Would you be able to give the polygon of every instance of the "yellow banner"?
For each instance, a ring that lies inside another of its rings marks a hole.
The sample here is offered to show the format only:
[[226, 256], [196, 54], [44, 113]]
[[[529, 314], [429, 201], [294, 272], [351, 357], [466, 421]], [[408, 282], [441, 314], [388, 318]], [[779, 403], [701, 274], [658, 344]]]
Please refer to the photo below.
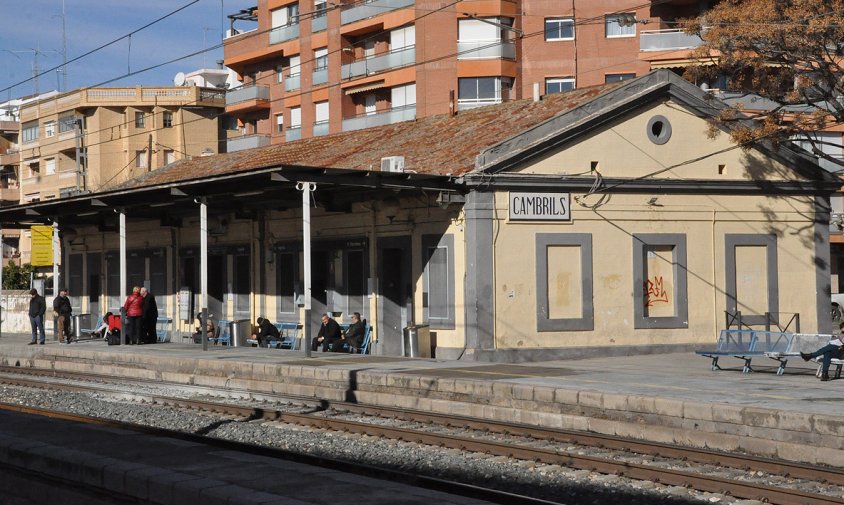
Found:
[[53, 266], [53, 260], [52, 237], [53, 230], [52, 226], [46, 225], [35, 225], [31, 227], [31, 243], [32, 247], [31, 256], [31, 264], [34, 266]]

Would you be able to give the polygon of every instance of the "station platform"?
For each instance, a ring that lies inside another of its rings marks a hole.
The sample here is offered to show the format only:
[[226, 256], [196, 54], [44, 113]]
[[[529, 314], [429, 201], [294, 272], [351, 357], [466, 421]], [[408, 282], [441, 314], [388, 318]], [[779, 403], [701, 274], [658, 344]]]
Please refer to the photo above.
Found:
[[777, 362], [766, 358], [753, 359], [754, 373], [741, 373], [742, 360], [722, 357], [722, 371], [710, 371], [710, 360], [691, 353], [661, 354], [513, 364], [452, 361], [381, 356], [316, 353], [307, 359], [302, 351], [212, 346], [206, 351], [196, 344], [169, 343], [139, 346], [107, 346], [103, 341], [27, 346], [29, 335], [3, 335], [0, 339], [0, 365], [50, 367], [60, 370], [90, 371], [121, 376], [318, 397], [339, 401], [354, 401], [382, 406], [393, 406], [500, 421], [515, 421], [537, 426], [580, 430], [727, 451], [737, 451], [809, 463], [844, 466], [844, 380], [821, 382], [815, 377], [816, 366], [798, 359], [790, 360], [783, 376], [776, 375]]

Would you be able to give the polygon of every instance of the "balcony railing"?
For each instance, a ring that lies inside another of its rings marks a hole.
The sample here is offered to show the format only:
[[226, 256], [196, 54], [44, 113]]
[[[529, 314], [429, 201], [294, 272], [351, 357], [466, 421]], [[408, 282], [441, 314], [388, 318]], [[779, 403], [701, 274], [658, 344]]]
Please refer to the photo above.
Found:
[[285, 91], [289, 92], [300, 88], [300, 73], [295, 75], [287, 76], [284, 82]]
[[247, 101], [256, 100], [269, 100], [270, 96], [269, 86], [263, 85], [254, 85], [250, 86], [244, 86], [227, 92], [226, 97], [226, 105], [231, 105]]
[[327, 135], [329, 132], [329, 124], [326, 120], [321, 122], [314, 123], [313, 128], [313, 137]]
[[411, 46], [398, 49], [389, 53], [342, 65], [341, 72], [342, 79], [346, 79], [359, 76], [369, 75], [389, 69], [415, 64], [416, 60], [415, 55], [415, 47]]
[[394, 10], [415, 5], [415, 0], [375, 0], [364, 4], [341, 12], [341, 24], [346, 24], [376, 16]]
[[458, 60], [477, 59], [506, 59], [515, 60], [515, 45], [513, 42], [497, 40], [474, 40], [472, 41], [458, 41]]
[[11, 165], [15, 165], [19, 164], [20, 160], [20, 152], [16, 150], [8, 150], [5, 152], [0, 152], [0, 166]]
[[289, 40], [295, 39], [299, 37], [299, 23], [273, 28], [269, 33], [269, 42], [271, 45], [280, 43]]
[[287, 129], [285, 133], [285, 140], [289, 142], [290, 141], [298, 140], [302, 138], [301, 126], [297, 127], [292, 127]]
[[270, 145], [270, 136], [263, 134], [253, 134], [227, 139], [227, 152], [233, 152], [248, 149], [267, 146]]
[[667, 29], [665, 30], [645, 30], [640, 32], [640, 51], [647, 51], [679, 50], [696, 48], [702, 44], [701, 38], [695, 35], [688, 35], [684, 31], [676, 29]]
[[12, 201], [16, 202], [20, 200], [20, 187], [14, 187], [12, 188], [0, 188], [0, 201], [4, 201], [8, 202]]
[[461, 111], [468, 110], [481, 107], [503, 103], [501, 98], [496, 99], [458, 99], [458, 110]]
[[821, 168], [827, 171], [834, 173], [840, 173], [844, 168], [844, 155], [830, 155], [833, 159], [838, 161], [838, 164], [834, 161], [826, 159], [821, 157], [817, 157], [818, 163]]
[[403, 121], [412, 120], [416, 118], [416, 106], [412, 105], [393, 109], [389, 111], [375, 114], [357, 116], [352, 118], [344, 119], [342, 123], [342, 127], [343, 131], [350, 131], [396, 123]]
[[312, 75], [312, 85], [316, 86], [317, 85], [325, 84], [328, 80], [328, 72], [327, 68], [322, 68], [324, 69], [315, 70]]
[[326, 14], [321, 16], [312, 18], [311, 23], [311, 28], [313, 33], [326, 30], [327, 24], [327, 18]]

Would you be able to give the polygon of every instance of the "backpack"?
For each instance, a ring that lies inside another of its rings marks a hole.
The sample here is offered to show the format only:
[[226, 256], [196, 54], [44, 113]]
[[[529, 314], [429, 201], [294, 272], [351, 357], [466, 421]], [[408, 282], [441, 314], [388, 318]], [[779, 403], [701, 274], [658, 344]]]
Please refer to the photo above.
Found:
[[109, 346], [114, 345], [120, 345], [121, 343], [121, 339], [120, 332], [117, 330], [112, 330], [108, 335], [107, 339], [107, 343]]

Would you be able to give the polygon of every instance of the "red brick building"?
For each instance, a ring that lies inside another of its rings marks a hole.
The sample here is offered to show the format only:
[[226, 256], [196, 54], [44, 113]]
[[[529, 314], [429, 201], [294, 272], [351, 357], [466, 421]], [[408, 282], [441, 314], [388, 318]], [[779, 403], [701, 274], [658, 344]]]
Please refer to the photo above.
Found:
[[533, 96], [535, 91], [545, 94], [640, 76], [655, 68], [684, 66], [688, 50], [701, 42], [680, 32], [676, 20], [697, 14], [710, 2], [697, 0], [477, 0], [455, 2], [426, 0], [376, 0], [328, 2], [324, 0], [259, 0], [254, 8], [231, 15], [232, 33], [225, 41], [225, 64], [240, 74], [244, 86], [228, 92], [227, 111], [238, 119], [243, 136], [229, 140], [230, 151], [321, 135], [355, 130]]

